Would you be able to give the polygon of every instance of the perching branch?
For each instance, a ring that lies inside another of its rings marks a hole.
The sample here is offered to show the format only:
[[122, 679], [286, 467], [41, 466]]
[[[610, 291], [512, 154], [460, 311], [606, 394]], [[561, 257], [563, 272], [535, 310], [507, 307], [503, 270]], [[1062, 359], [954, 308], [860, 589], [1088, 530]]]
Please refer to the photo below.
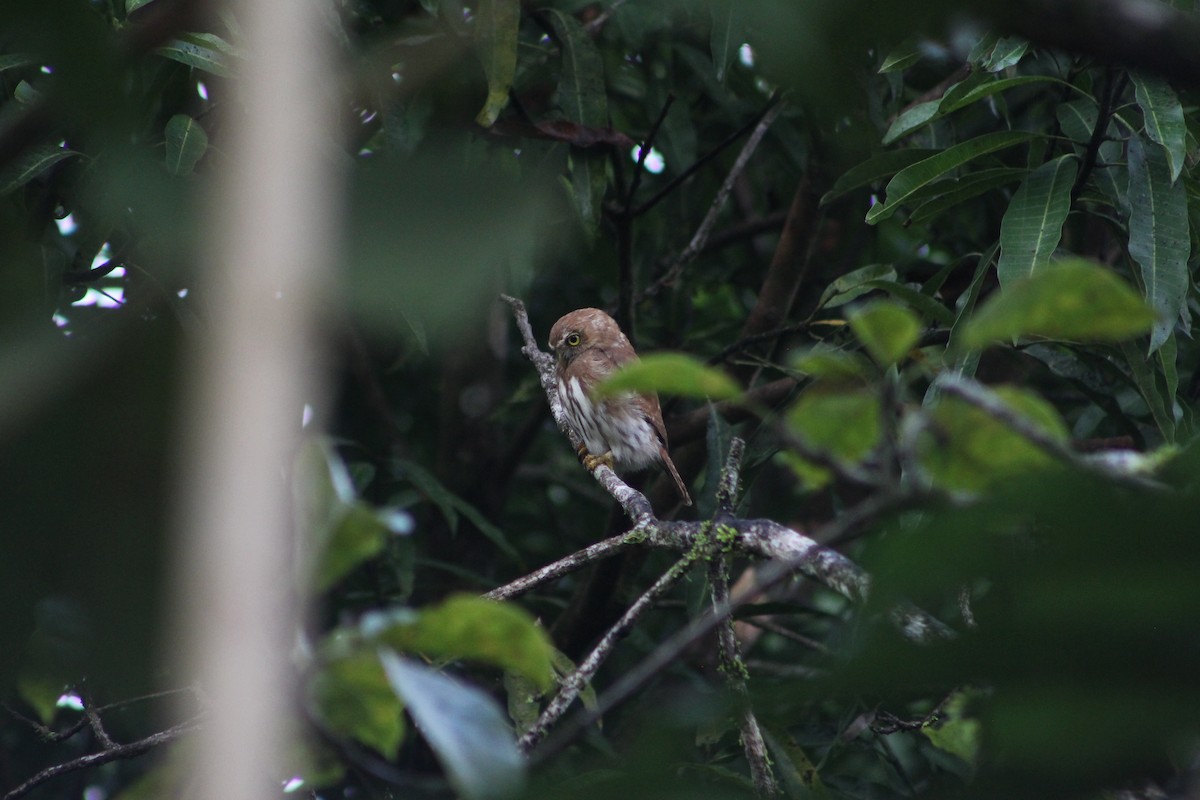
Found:
[[[570, 725], [559, 726], [553, 737], [536, 750], [540, 758], [555, 752], [682, 654], [685, 649], [726, 622], [734, 609], [758, 599], [770, 588], [801, 573], [856, 602], [866, 600], [871, 580], [865, 571], [841, 553], [819, 544], [815, 539], [771, 520], [748, 520], [734, 517], [742, 443], [736, 439], [717, 491], [718, 511], [714, 521], [670, 521], [658, 519], [645, 496], [627, 485], [611, 469], [600, 464], [592, 475], [616, 499], [634, 521], [634, 527], [622, 536], [599, 543], [491, 592], [488, 596], [498, 599], [511, 597], [636, 542], [686, 554], [631, 606], [567, 680], [537, 723], [519, 742], [525, 752], [536, 746], [564, 714], [620, 638], [649, 607], [668, 590], [694, 559], [709, 552], [715, 535], [723, 548], [770, 561], [760, 572], [756, 583], [731, 598], [727, 592], [714, 598], [713, 608], [660, 645], [649, 657], [615, 683], [595, 707], [577, 716]], [[567, 422], [558, 393], [554, 358], [538, 348], [523, 302], [504, 295], [500, 296], [511, 306], [524, 342], [522, 352], [536, 367], [554, 419], [573, 446], [579, 446], [579, 438]], [[912, 495], [880, 492], [840, 515], [821, 530], [825, 541], [850, 533], [912, 501]], [[943, 625], [917, 609], [904, 609], [893, 613], [896, 624], [918, 641], [951, 634]], [[768, 783], [758, 774], [755, 780], [766, 790]], [[748, 727], [743, 733], [754, 737]]]
[[198, 719], [192, 719], [139, 740], [125, 744], [113, 744], [102, 750], [60, 764], [54, 765], [43, 770], [5, 794], [2, 800], [15, 800], [27, 794], [41, 784], [62, 775], [117, 760], [139, 756], [154, 748], [174, 741], [200, 727]]

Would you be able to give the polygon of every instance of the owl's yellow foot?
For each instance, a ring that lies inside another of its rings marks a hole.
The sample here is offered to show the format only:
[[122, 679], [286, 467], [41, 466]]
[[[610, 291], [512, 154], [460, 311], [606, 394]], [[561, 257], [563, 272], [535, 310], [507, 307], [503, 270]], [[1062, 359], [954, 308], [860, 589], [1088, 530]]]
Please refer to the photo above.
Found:
[[615, 468], [614, 466], [615, 462], [611, 451], [598, 456], [590, 454], [585, 447], [581, 446], [578, 451], [581, 462], [589, 472], [593, 472], [599, 466], [603, 464], [611, 469]]

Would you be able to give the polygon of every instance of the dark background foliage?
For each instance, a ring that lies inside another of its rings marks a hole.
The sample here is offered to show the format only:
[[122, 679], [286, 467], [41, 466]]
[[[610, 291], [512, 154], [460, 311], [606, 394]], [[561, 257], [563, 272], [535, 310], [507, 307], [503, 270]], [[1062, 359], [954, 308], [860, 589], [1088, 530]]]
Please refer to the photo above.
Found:
[[[782, 792], [792, 797], [1059, 796], [1196, 791], [1200, 600], [1194, 414], [1200, 383], [1192, 334], [1200, 29], [1191, 2], [815, 3], [346, 0], [330, 4], [342, 140], [332, 143], [349, 192], [329, 205], [343, 227], [324, 320], [335, 357], [331, 403], [314, 409], [331, 433], [297, 482], [328, 541], [317, 583], [305, 708], [312, 736], [293, 773], [321, 797], [473, 794], [446, 751], [371, 652], [338, 648], [408, 609], [433, 609], [454, 593], [480, 594], [630, 526], [623, 513], [581, 467], [554, 424], [501, 292], [523, 297], [539, 340], [562, 313], [588, 305], [612, 311], [641, 351], [679, 350], [736, 380], [758, 409], [663, 394], [672, 452], [699, 502], [686, 519], [711, 518], [718, 475], [732, 435], [748, 441], [739, 512], [817, 534], [859, 509], [866, 521], [831, 543], [874, 576], [865, 605], [799, 579], [757, 610], [738, 611], [751, 693]], [[0, 685], [0, 790], [10, 791], [41, 769], [107, 746], [94, 726], [57, 741], [82, 714], [65, 696], [100, 710], [114, 739], [131, 742], [167, 726], [155, 692], [186, 689], [161, 666], [171, 505], [185, 346], [208, 325], [198, 233], [213, 174], [223, 165], [222, 106], [247, 54], [238, 49], [237, 13], [174, 0], [38, 0], [0, 9]], [[564, 750], [529, 767], [528, 796], [745, 796], [753, 790], [714, 642], [703, 638]], [[543, 626], [565, 671], [673, 561], [672, 553], [636, 547], [515, 600]], [[415, 634], [388, 627], [387, 646], [422, 655], [523, 713], [513, 676], [540, 675], [543, 641], [530, 624], [471, 608], [458, 630], [430, 610]], [[591, 686], [599, 697], [710, 603], [706, 571], [697, 567], [622, 640]], [[149, 756], [73, 772], [36, 788], [34, 797], [76, 796], [87, 786], [133, 798], [171, 785], [169, 742]], [[915, 604], [946, 622], [956, 638], [916, 645], [889, 623], [891, 609]], [[998, 414], [949, 397], [945, 375], [1003, 388]], [[664, 518], [676, 513], [670, 483], [655, 474], [632, 477]], [[1082, 258], [1078, 283], [1019, 286]], [[1008, 295], [998, 333], [980, 333], [983, 307]], [[832, 475], [802, 456], [825, 453]]]

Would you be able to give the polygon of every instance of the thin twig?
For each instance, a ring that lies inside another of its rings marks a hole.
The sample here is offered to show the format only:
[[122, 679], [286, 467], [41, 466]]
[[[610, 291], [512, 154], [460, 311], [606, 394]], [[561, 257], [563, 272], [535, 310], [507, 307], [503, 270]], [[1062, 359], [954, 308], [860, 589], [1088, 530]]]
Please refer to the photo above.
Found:
[[518, 742], [518, 748], [526, 754], [542, 740], [548, 729], [558, 721], [578, 696], [585, 685], [589, 683], [618, 642], [641, 616], [686, 573], [687, 569], [699, 555], [696, 550], [685, 555], [669, 569], [641, 596], [627, 609], [625, 613], [605, 634], [600, 641], [580, 664], [576, 671], [565, 679], [558, 694], [553, 698], [532, 728], [524, 734]]
[[598, 542], [498, 588], [492, 590], [483, 596], [492, 600], [507, 600], [525, 593], [544, 583], [575, 571], [595, 561], [617, 554], [628, 548], [636, 539], [627, 532]]
[[[721, 668], [727, 684], [741, 707], [740, 729], [743, 748], [749, 767], [756, 794], [759, 798], [778, 795], [778, 788], [772, 772], [763, 736], [751, 704], [746, 683], [747, 675], [746, 666], [742, 658], [731, 615], [727, 614], [717, 629]], [[709, 576], [714, 610], [730, 607], [729, 572], [729, 561], [727, 553], [717, 553], [711, 557]], [[728, 475], [722, 475], [723, 486]]]
[[665, 274], [646, 290], [645, 294], [652, 296], [665, 287], [674, 283], [686, 265], [702, 251], [734, 185], [743, 172], [766, 132], [786, 106], [782, 101], [771, 107], [759, 121], [738, 156], [714, 198], [707, 213], [687, 246], [673, 261]]
[[27, 794], [41, 784], [61, 775], [115, 761], [139, 756], [157, 747], [174, 741], [199, 727], [199, 719], [193, 719], [128, 744], [118, 745], [59, 764], [46, 768], [4, 795], [2, 800], [15, 800]]

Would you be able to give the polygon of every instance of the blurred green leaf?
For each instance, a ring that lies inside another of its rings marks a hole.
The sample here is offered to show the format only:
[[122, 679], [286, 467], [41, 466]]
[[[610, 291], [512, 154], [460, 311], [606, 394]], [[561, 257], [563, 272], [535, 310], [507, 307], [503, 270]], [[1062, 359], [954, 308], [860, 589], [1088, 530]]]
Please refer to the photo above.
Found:
[[492, 698], [481, 690], [385, 650], [380, 652], [380, 658], [391, 686], [404, 703], [423, 736], [430, 745], [455, 789], [469, 800], [509, 797], [524, 781], [525, 761], [517, 750], [509, 727], [503, 713]]
[[[999, 480], [1050, 466], [1055, 462], [1050, 455], [985, 411], [956, 397], [941, 397], [931, 416], [932, 430], [919, 454], [922, 465], [939, 486], [956, 491], [978, 492]], [[1055, 438], [1065, 442], [1067, 430], [1054, 408], [1034, 393], [1014, 387], [1000, 386], [993, 391], [1014, 412]]]
[[471, 595], [454, 595], [438, 605], [424, 608], [417, 614], [406, 612], [398, 615], [369, 617], [362, 623], [369, 640], [383, 643], [405, 653], [418, 653], [435, 658], [478, 660], [527, 677], [543, 692], [553, 684], [554, 649], [545, 632], [529, 614], [515, 605], [497, 602]]
[[0, 54], [0, 72], [31, 65], [35, 63], [35, 58], [31, 55], [19, 53], [12, 53], [8, 54]]
[[400, 467], [405, 477], [439, 508], [451, 530], [456, 532], [460, 514], [465, 517], [490, 541], [502, 552], [515, 560], [520, 560], [520, 555], [509, 540], [504, 531], [489, 520], [476, 508], [459, 496], [451, 491], [428, 470], [416, 462], [405, 460], [400, 460], [395, 463]]
[[[549, 19], [560, 46], [561, 70], [556, 93], [557, 102], [567, 119], [592, 128], [605, 128], [609, 123], [603, 60], [595, 44], [575, 18], [557, 9], [546, 9], [545, 13]], [[570, 157], [572, 195], [586, 230], [593, 236], [598, 229], [607, 183], [607, 155], [574, 149]]]
[[1129, 221], [1129, 254], [1139, 265], [1147, 300], [1158, 315], [1151, 333], [1149, 351], [1150, 355], [1159, 348], [1174, 328], [1182, 312], [1190, 282], [1188, 263], [1191, 248], [1186, 191], [1181, 183], [1172, 183], [1167, 158], [1162, 148], [1145, 146], [1141, 138], [1134, 136], [1129, 143], [1129, 199], [1131, 210]]
[[1001, 254], [996, 273], [1002, 286], [1006, 287], [1019, 279], [1029, 277], [1046, 266], [1061, 240], [1062, 228], [1071, 207], [1071, 194], [1078, 168], [1074, 155], [1064, 155], [1042, 165], [1028, 175], [1014, 195], [1001, 223]]
[[507, 104], [517, 64], [518, 33], [520, 18], [520, 5], [518, 0], [481, 0], [478, 10], [479, 17], [476, 30], [484, 69], [488, 82], [488, 94], [484, 106], [476, 117], [476, 122], [483, 127], [491, 127]]
[[[845, 463], [856, 464], [868, 456], [878, 444], [882, 435], [881, 405], [878, 396], [868, 388], [841, 383], [834, 380], [824, 380], [816, 383], [804, 391], [787, 415], [788, 426], [808, 445]], [[797, 474], [813, 488], [822, 484], [827, 476], [823, 468], [808, 463], [799, 455], [791, 457], [792, 468], [800, 467]]]
[[920, 321], [911, 311], [895, 303], [887, 301], [876, 301], [858, 310], [849, 317], [850, 327], [877, 363], [885, 367], [891, 366], [904, 358], [917, 342], [922, 329]]
[[804, 374], [820, 378], [829, 378], [837, 381], [856, 380], [865, 381], [874, 371], [870, 362], [859, 353], [852, 351], [836, 350], [823, 346], [817, 346], [797, 357], [793, 363], [794, 368]]
[[389, 760], [396, 758], [404, 733], [403, 705], [388, 680], [377, 654], [369, 651], [362, 651], [326, 663], [312, 679], [309, 689], [316, 711], [326, 726], [334, 732], [350, 737], [375, 750]]
[[1162, 146], [1165, 153], [1170, 182], [1175, 183], [1184, 167], [1186, 128], [1182, 106], [1174, 90], [1162, 78], [1133, 71], [1130, 75], [1135, 88], [1135, 97], [1144, 117], [1146, 134], [1156, 143]]
[[967, 711], [968, 693], [964, 691], [958, 691], [943, 705], [940, 722], [935, 726], [925, 725], [920, 731], [937, 747], [958, 757], [972, 767], [977, 763], [983, 731], [979, 720], [970, 716]]
[[968, 349], [980, 348], [990, 343], [1029, 335], [1074, 340], [1109, 341], [1123, 339], [1148, 331], [1157, 317], [1136, 292], [1107, 269], [1082, 259], [1071, 259], [1051, 265], [1028, 278], [1014, 283], [989, 299], [967, 322], [962, 332], [961, 344]]
[[901, 301], [933, 322], [946, 325], [954, 323], [955, 315], [949, 309], [928, 295], [914, 289], [910, 286], [893, 280], [870, 280], [864, 285], [868, 288], [881, 290]]
[[208, 146], [208, 137], [202, 126], [192, 117], [182, 114], [171, 116], [165, 127], [166, 147], [166, 163], [168, 171], [174, 175], [190, 175], [196, 164], [205, 153]]
[[737, 0], [710, 0], [710, 11], [712, 23], [710, 37], [710, 50], [717, 81], [724, 82], [728, 67], [744, 40], [744, 25], [741, 23]]
[[894, 176], [887, 186], [886, 201], [872, 206], [865, 219], [870, 224], [875, 224], [891, 216], [902, 203], [913, 193], [937, 179], [981, 156], [1003, 149], [1028, 142], [1036, 138], [1036, 134], [1017, 131], [1002, 131], [983, 135], [948, 148], [903, 169]]
[[648, 393], [652, 392], [717, 400], [734, 398], [740, 394], [738, 385], [722, 371], [706, 366], [694, 357], [679, 353], [653, 353], [627, 364], [596, 387], [598, 396], [609, 396], [625, 392]]
[[912, 133], [940, 116], [939, 111], [941, 104], [941, 99], [918, 103], [907, 108], [899, 114], [885, 133], [881, 140], [883, 145], [888, 145]]
[[190, 33], [171, 40], [156, 50], [158, 54], [175, 61], [220, 77], [229, 77], [231, 73], [230, 60], [234, 52], [232, 47], [222, 39], [214, 34], [200, 33]]
[[0, 173], [0, 195], [7, 194], [23, 186], [63, 160], [80, 155], [78, 152], [49, 144], [35, 146], [26, 150], [17, 158], [8, 164]]
[[1165, 441], [1170, 443], [1175, 441], [1174, 397], [1165, 396], [1152, 362], [1130, 342], [1121, 342], [1121, 348], [1129, 373], [1143, 398], [1150, 413]]

